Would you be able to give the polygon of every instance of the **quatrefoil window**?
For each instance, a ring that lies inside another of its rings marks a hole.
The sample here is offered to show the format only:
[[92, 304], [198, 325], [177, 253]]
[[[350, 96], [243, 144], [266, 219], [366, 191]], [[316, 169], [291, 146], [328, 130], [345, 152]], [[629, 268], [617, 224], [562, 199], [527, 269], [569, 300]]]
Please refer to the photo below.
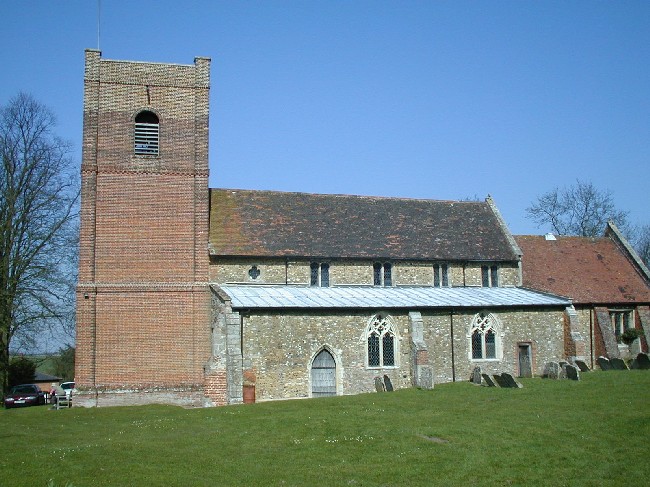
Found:
[[253, 280], [255, 280], [259, 277], [261, 273], [257, 266], [255, 265], [254, 265], [249, 269], [248, 273], [249, 277]]

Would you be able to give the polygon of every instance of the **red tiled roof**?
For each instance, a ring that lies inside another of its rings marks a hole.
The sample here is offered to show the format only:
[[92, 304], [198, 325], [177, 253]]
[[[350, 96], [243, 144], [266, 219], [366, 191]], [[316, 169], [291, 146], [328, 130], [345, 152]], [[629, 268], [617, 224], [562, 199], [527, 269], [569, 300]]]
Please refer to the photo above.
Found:
[[210, 189], [210, 251], [212, 255], [229, 256], [353, 258], [360, 259], [507, 261], [518, 261], [518, 256], [509, 240], [510, 234], [502, 227], [496, 214], [487, 202], [463, 201], [445, 201], [340, 195], [328, 195], [267, 191]]
[[522, 251], [523, 286], [568, 297], [576, 304], [650, 303], [650, 286], [627, 257], [626, 253], [617, 246], [614, 241], [607, 237], [597, 238], [557, 236], [555, 240], [546, 240], [544, 236], [514, 236]]

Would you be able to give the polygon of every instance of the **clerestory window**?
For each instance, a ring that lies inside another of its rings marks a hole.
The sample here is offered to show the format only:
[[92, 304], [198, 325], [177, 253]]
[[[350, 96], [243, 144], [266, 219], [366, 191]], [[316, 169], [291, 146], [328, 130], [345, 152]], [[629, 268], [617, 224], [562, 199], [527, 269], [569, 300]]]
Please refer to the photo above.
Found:
[[159, 153], [159, 120], [157, 114], [146, 110], [139, 112], [135, 119], [134, 150], [135, 155], [152, 155], [157, 156]]
[[499, 324], [497, 319], [494, 315], [485, 313], [477, 313], [473, 319], [471, 325], [469, 337], [470, 341], [471, 359], [475, 360], [490, 359], [498, 359], [500, 355], [500, 349]]
[[392, 286], [392, 265], [389, 263], [373, 263], [373, 282], [375, 286], [384, 286], [388, 287]]
[[447, 264], [433, 264], [434, 282], [434, 287], [445, 287], [449, 286], [448, 269]]
[[311, 274], [310, 279], [310, 285], [312, 286], [329, 287], [330, 283], [329, 276], [329, 263], [322, 263], [312, 262], [310, 265]]
[[494, 265], [490, 266], [484, 265], [486, 266], [482, 266], [482, 287], [499, 287], [498, 270], [498, 266]]
[[366, 329], [367, 355], [367, 367], [392, 367], [396, 366], [396, 338], [394, 329], [389, 317], [378, 313], [370, 322]]

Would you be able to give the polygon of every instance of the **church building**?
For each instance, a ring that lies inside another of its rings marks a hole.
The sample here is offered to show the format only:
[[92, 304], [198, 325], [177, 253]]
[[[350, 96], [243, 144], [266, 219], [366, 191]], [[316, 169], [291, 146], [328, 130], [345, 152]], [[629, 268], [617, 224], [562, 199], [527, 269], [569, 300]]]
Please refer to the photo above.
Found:
[[490, 197], [483, 201], [446, 201], [342, 195], [325, 195], [208, 187], [208, 138], [210, 59], [199, 57], [190, 65], [104, 60], [98, 50], [87, 50], [85, 70], [80, 253], [77, 307], [76, 407], [160, 403], [188, 406], [210, 406], [269, 400], [355, 394], [375, 391], [377, 380], [397, 388], [433, 388], [435, 384], [467, 380], [476, 365], [487, 373], [509, 372], [518, 376], [539, 376], [547, 362], [567, 359], [567, 312], [572, 306], [570, 298], [522, 287], [522, 252]]

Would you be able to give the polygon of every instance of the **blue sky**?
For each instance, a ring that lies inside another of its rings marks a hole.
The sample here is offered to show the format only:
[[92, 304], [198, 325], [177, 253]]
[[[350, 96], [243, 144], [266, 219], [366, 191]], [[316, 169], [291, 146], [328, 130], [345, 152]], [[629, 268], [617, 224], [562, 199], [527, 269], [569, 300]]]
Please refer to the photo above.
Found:
[[[648, 224], [648, 184], [650, 180], [650, 1], [500, 1], [496, 2], [462, 1], [137, 1], [102, 0], [99, 47], [104, 58], [191, 64], [195, 56], [212, 57], [210, 140], [210, 187], [218, 187], [446, 199], [493, 196], [513, 234], [546, 232], [525, 218], [525, 209], [539, 194], [583, 180], [612, 193], [619, 208], [629, 211], [631, 223]], [[81, 149], [84, 48], [98, 48], [98, 1], [86, 0], [46, 1], [4, 0], [0, 5], [3, 28], [0, 32], [0, 104], [22, 90], [48, 105], [59, 118], [59, 134], [74, 143], [74, 158], [80, 161]]]

